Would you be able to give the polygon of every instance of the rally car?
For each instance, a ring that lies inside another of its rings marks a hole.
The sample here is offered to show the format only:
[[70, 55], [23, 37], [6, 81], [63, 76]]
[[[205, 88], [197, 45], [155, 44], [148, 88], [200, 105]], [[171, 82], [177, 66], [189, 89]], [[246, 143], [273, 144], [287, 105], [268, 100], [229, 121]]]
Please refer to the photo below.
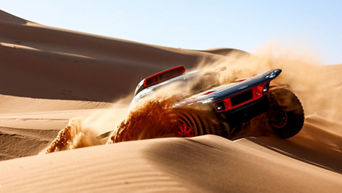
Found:
[[[304, 121], [304, 110], [298, 98], [287, 88], [274, 86], [270, 86], [270, 82], [278, 76], [282, 71], [281, 69], [272, 69], [245, 79], [239, 80], [223, 85], [213, 85], [204, 89], [196, 88], [190, 96], [185, 96], [172, 107], [182, 113], [179, 117], [179, 135], [187, 137], [208, 134], [217, 134], [227, 138], [231, 138], [243, 128], [242, 125], [261, 115], [266, 119], [267, 124], [275, 134], [281, 138], [288, 138], [294, 136], [302, 129]], [[184, 87], [196, 78], [196, 82], [201, 79], [201, 71], [196, 71], [186, 72], [185, 66], [176, 66], [148, 77], [144, 79], [137, 85], [131, 105], [134, 105], [147, 96], [168, 85], [176, 83], [184, 84], [178, 88]], [[206, 108], [191, 108], [194, 106], [202, 106]], [[200, 111], [191, 109], [206, 109]], [[190, 109], [191, 113], [184, 113], [189, 110]]]

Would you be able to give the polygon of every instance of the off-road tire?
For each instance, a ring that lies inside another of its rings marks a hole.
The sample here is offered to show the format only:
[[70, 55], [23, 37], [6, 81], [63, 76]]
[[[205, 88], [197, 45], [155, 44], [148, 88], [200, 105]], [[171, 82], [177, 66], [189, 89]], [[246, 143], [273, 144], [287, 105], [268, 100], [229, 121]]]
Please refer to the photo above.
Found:
[[268, 94], [269, 104], [269, 108], [267, 114], [269, 124], [274, 132], [281, 138], [286, 139], [291, 137], [295, 135], [302, 129], [304, 122], [304, 111], [301, 103], [295, 94], [289, 90], [285, 88], [272, 88]]

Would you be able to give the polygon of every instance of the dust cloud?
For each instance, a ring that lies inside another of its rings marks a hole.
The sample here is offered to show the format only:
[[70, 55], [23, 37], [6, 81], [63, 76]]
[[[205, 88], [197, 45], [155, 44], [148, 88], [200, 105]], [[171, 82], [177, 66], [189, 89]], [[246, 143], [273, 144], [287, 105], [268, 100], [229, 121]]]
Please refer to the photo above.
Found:
[[66, 150], [84, 147], [104, 144], [107, 142], [106, 138], [98, 137], [102, 134], [108, 132], [112, 132], [127, 116], [128, 112], [128, 108], [131, 98], [127, 97], [114, 102], [109, 108], [103, 109], [99, 109], [96, 111], [85, 117], [76, 117], [71, 119], [68, 124], [65, 128], [61, 129], [56, 137], [47, 148], [40, 152], [42, 153], [47, 153]]
[[309, 51], [296, 50], [297, 45], [289, 46], [278, 46], [278, 47], [267, 45], [251, 55], [234, 52], [227, 56], [213, 63], [208, 63], [204, 62], [200, 64], [198, 68], [201, 69], [203, 74], [213, 74], [216, 76], [210, 76], [210, 81], [217, 85], [226, 84], [241, 79], [272, 69], [279, 68], [283, 70], [280, 76], [271, 82], [271, 84], [288, 88], [295, 93], [302, 103], [305, 109], [306, 115], [317, 114], [331, 120], [338, 121], [342, 119], [342, 111], [340, 110], [342, 106], [341, 99], [342, 90], [341, 87], [342, 82], [337, 73], [332, 73], [329, 66], [320, 64], [317, 56]]

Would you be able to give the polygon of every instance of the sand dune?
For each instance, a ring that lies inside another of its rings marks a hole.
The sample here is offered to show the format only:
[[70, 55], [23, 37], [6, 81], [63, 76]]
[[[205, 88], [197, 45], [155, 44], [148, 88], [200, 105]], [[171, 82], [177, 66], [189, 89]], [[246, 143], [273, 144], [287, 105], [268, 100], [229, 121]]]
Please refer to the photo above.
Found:
[[340, 174], [313, 165], [278, 153], [251, 141], [245, 139], [233, 142], [217, 136], [210, 135], [191, 139], [177, 139], [173, 138], [165, 139], [146, 140], [137, 142], [128, 142], [111, 145], [93, 147], [13, 160], [0, 163], [0, 169], [9, 175], [1, 175], [2, 189], [6, 192], [90, 192], [94, 191], [109, 192], [125, 192], [129, 191], [146, 192], [275, 192], [339, 192], [342, 187], [342, 180]]
[[[266, 136], [244, 138], [232, 141], [213, 135], [208, 135], [191, 138], [174, 138], [152, 139], [89, 147], [47, 154], [38, 155], [54, 138], [59, 130], [65, 127], [70, 119], [83, 116], [88, 122], [97, 124], [100, 120], [103, 131], [114, 126], [114, 121], [120, 121], [124, 115], [136, 84], [141, 78], [169, 67], [183, 64], [189, 67], [222, 59], [231, 49], [217, 49], [201, 51], [170, 48], [122, 40], [48, 27], [25, 20], [0, 11], [0, 161], [0, 188], [0, 192], [147, 192], [323, 192], [342, 192], [342, 114], [340, 97], [342, 93], [342, 65], [328, 66], [321, 66], [314, 70], [308, 69], [300, 71], [299, 65], [292, 67], [285, 66], [283, 80], [295, 80], [293, 88], [303, 102], [306, 113], [305, 125], [302, 131], [292, 139], [284, 140]], [[323, 80], [324, 86], [314, 86]], [[300, 78], [292, 78], [293, 73]], [[311, 78], [314, 73], [315, 81]], [[123, 101], [113, 103], [119, 99]]]
[[[66, 99], [92, 100], [99, 101], [108, 101], [131, 93], [138, 81], [151, 73], [159, 71], [171, 66], [179, 65], [194, 66], [198, 61], [206, 58], [209, 60], [216, 56], [212, 54], [204, 54], [199, 52], [147, 45], [139, 43], [68, 31], [29, 23], [25, 25], [18, 23], [16, 19], [8, 19], [8, 14], [2, 12], [3, 17], [0, 21], [0, 38], [1, 44], [0, 49], [1, 55], [0, 92], [3, 94], [41, 98]], [[4, 84], [11, 81], [11, 84]]]

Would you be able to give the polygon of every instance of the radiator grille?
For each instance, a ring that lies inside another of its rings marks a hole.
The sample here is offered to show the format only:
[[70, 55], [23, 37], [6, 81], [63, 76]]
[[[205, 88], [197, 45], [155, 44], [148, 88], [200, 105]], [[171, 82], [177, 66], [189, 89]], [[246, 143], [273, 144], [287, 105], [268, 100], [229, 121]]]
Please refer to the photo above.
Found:
[[253, 94], [252, 90], [247, 90], [249, 91], [246, 91], [242, 93], [236, 95], [232, 97], [231, 98], [231, 105], [234, 106], [238, 105], [249, 100], [253, 98]]

